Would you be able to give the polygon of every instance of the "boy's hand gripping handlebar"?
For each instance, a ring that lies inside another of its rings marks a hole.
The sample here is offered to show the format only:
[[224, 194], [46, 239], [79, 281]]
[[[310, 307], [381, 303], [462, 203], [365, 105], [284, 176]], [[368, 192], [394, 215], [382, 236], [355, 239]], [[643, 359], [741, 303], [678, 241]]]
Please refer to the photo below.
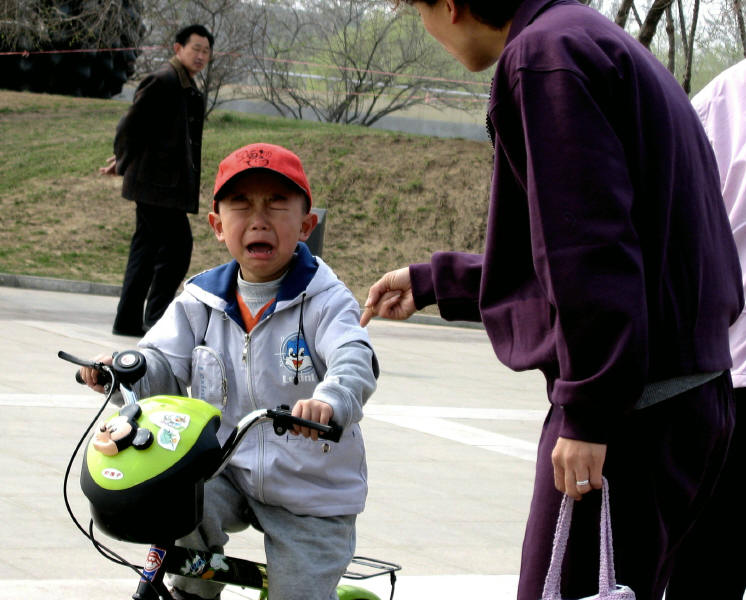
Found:
[[336, 424], [333, 420], [327, 425], [292, 416], [288, 405], [282, 405], [276, 409], [267, 411], [267, 416], [273, 420], [274, 430], [277, 435], [282, 435], [289, 429], [296, 425], [302, 427], [317, 430], [320, 438], [335, 442], [339, 442], [344, 429]]
[[[84, 360], [63, 351], [58, 351], [58, 357], [74, 364], [95, 369], [97, 373], [97, 383], [103, 386], [108, 401], [117, 390], [121, 391], [124, 404], [134, 404], [139, 399], [131, 386], [144, 375], [147, 369], [146, 359], [143, 354], [135, 350], [127, 350], [119, 353], [114, 353], [112, 357], [112, 366], [100, 362]], [[78, 383], [85, 384], [78, 370], [75, 377]]]
[[229, 462], [243, 438], [253, 427], [261, 423], [272, 421], [274, 432], [278, 435], [283, 435], [289, 429], [296, 425], [319, 431], [319, 437], [334, 442], [339, 442], [344, 429], [333, 421], [326, 425], [296, 417], [291, 414], [288, 406], [283, 405], [275, 409], [259, 409], [248, 414], [240, 420], [236, 427], [231, 433], [223, 446], [223, 453], [215, 470], [208, 478], [213, 477], [220, 473]]

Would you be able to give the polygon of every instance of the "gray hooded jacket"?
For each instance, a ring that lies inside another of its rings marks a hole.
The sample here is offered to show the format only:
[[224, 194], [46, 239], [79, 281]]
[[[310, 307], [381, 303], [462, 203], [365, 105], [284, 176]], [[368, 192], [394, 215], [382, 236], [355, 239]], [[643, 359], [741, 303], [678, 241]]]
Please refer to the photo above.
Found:
[[329, 516], [356, 514], [363, 510], [367, 491], [367, 470], [363, 440], [358, 422], [363, 418], [362, 406], [374, 391], [379, 368], [366, 330], [359, 326], [359, 305], [351, 293], [322, 260], [312, 256], [305, 245], [301, 243], [276, 299], [249, 334], [245, 330], [236, 299], [236, 284], [238, 264], [234, 261], [193, 277], [140, 344], [148, 362], [148, 372], [137, 390], [141, 397], [163, 393], [187, 393], [219, 407], [223, 415], [218, 435], [222, 443], [244, 415], [258, 408], [272, 408], [312, 397], [332, 405], [335, 421], [346, 429], [338, 444], [288, 434], [277, 436], [268, 422], [249, 432], [231, 462], [243, 474], [240, 483], [247, 494], [266, 504], [281, 506], [298, 515]]

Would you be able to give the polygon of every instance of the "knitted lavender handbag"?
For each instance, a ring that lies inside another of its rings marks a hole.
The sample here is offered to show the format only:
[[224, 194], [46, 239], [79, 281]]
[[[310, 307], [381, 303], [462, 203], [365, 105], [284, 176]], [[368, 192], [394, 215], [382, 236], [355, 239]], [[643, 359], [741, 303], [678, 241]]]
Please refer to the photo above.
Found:
[[[613, 543], [610, 517], [608, 481], [603, 477], [600, 534], [600, 549], [599, 594], [579, 600], [635, 600], [635, 594], [631, 588], [616, 583], [613, 555]], [[551, 559], [545, 582], [541, 600], [562, 600], [560, 593], [561, 568], [568, 538], [574, 501], [570, 496], [564, 495], [560, 509], [554, 540]]]

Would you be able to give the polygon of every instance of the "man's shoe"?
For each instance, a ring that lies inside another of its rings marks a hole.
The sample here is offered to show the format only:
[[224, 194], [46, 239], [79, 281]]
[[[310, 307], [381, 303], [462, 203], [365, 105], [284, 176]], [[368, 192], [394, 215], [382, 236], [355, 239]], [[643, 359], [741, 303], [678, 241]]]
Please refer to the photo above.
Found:
[[112, 332], [115, 335], [127, 336], [136, 337], [140, 338], [144, 336], [145, 332], [142, 328], [136, 329], [126, 329], [115, 327], [113, 327]]

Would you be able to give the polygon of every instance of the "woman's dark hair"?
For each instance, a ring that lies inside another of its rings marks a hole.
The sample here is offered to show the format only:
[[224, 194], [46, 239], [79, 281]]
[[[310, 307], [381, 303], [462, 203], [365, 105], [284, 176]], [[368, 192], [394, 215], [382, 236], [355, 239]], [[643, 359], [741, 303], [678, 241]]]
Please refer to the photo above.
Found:
[[[522, 4], [523, 0], [454, 0], [454, 4], [462, 6], [468, 6], [473, 16], [479, 21], [494, 28], [501, 29], [512, 19], [518, 7]], [[432, 6], [437, 4], [438, 0], [393, 0], [395, 5], [404, 4], [412, 5], [418, 2], [423, 2], [428, 5]]]
[[201, 37], [207, 38], [211, 49], [213, 48], [214, 40], [213, 35], [203, 26], [198, 24], [194, 24], [183, 28], [175, 35], [175, 42], [183, 46], [187, 44], [191, 35], [195, 34]]

